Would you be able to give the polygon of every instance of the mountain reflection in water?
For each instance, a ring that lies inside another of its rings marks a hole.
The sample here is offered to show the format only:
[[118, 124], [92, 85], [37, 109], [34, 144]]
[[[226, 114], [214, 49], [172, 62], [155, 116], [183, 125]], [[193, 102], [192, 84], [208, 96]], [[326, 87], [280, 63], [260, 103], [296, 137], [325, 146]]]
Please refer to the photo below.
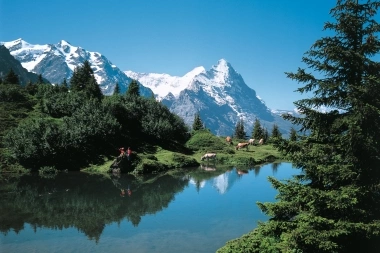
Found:
[[[220, 195], [225, 195], [244, 178], [249, 178], [251, 174], [254, 179], [258, 177], [262, 168], [223, 168], [208, 166], [201, 167], [189, 170], [180, 170], [161, 175], [143, 176], [136, 177], [131, 175], [92, 175], [80, 172], [60, 173], [53, 179], [45, 178], [35, 174], [11, 178], [1, 177], [0, 188], [0, 231], [4, 234], [0, 236], [0, 246], [6, 248], [8, 241], [7, 236], [15, 232], [16, 238], [28, 223], [36, 234], [41, 228], [54, 230], [58, 232], [64, 229], [75, 228], [90, 240], [98, 244], [104, 230], [111, 224], [121, 224], [127, 222], [138, 228], [143, 216], [155, 215], [167, 209], [178, 196], [186, 195], [186, 203], [180, 208], [194, 209], [194, 215], [201, 215], [201, 208], [207, 208], [207, 205], [197, 206], [197, 201], [213, 203], [209, 198], [213, 189]], [[270, 175], [277, 175], [279, 164], [263, 166], [272, 168]], [[231, 238], [226, 235], [227, 239], [222, 238], [218, 245], [214, 245], [215, 250], [223, 245], [227, 240], [234, 239], [236, 235]], [[249, 194], [250, 189], [244, 189], [240, 194]], [[170, 228], [170, 220], [165, 220], [165, 226]], [[251, 228], [255, 226], [254, 217], [251, 217], [252, 221]], [[239, 236], [249, 231], [235, 232]], [[171, 216], [172, 222], [177, 222], [175, 217]], [[253, 201], [250, 208], [256, 208]], [[181, 210], [174, 212], [180, 216]], [[198, 219], [195, 217], [187, 217], [187, 219]], [[19, 238], [20, 242], [27, 239]], [[191, 192], [189, 188], [196, 188]], [[149, 252], [156, 252], [152, 248]], [[224, 202], [218, 199], [219, 204]], [[218, 215], [219, 210], [213, 213]], [[209, 212], [203, 215], [210, 216]], [[274, 200], [274, 195], [269, 198]], [[26, 240], [34, 240], [30, 237]], [[237, 191], [242, 191], [237, 187]], [[154, 227], [150, 230], [158, 229]]]

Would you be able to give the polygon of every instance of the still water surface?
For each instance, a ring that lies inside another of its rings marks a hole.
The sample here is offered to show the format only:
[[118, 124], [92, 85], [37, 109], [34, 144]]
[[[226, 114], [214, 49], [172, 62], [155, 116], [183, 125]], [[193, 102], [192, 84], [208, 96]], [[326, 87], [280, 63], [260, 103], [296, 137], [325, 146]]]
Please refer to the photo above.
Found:
[[259, 220], [263, 221], [268, 218], [257, 207], [256, 202], [274, 201], [276, 193], [266, 178], [272, 176], [279, 179], [287, 179], [298, 172], [288, 163], [265, 165], [261, 167], [244, 169], [239, 168], [214, 168], [210, 166], [163, 175], [137, 178], [127, 175], [105, 177], [101, 175], [90, 175], [78, 172], [61, 173], [54, 179], [42, 178], [37, 175], [31, 175], [16, 179], [2, 179], [0, 189], [0, 252], [132, 252], [136, 253], [145, 252], [182, 252], [214, 252], [228, 241], [239, 237], [255, 228]]

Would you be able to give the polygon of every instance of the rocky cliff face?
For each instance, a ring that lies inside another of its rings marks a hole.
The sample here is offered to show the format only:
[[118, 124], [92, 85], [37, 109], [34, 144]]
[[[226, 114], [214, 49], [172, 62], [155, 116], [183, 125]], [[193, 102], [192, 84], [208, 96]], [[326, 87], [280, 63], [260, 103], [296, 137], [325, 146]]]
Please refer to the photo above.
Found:
[[218, 135], [232, 135], [236, 125], [239, 120], [244, 119], [246, 134], [250, 135], [256, 118], [260, 120], [261, 124], [270, 132], [274, 124], [277, 124], [284, 135], [288, 134], [291, 127], [291, 123], [284, 120], [277, 114], [272, 112], [260, 98], [258, 98], [255, 91], [247, 86], [242, 77], [226, 60], [222, 59], [207, 72], [203, 67], [196, 68], [182, 77], [172, 77], [166, 74], [143, 74], [130, 71], [124, 72], [138, 80], [144, 85], [152, 89], [155, 94], [159, 94], [158, 96], [162, 103], [168, 106], [170, 110], [183, 118], [187, 124], [191, 125], [194, 119], [194, 115], [199, 112], [202, 120], [209, 129], [214, 133]]

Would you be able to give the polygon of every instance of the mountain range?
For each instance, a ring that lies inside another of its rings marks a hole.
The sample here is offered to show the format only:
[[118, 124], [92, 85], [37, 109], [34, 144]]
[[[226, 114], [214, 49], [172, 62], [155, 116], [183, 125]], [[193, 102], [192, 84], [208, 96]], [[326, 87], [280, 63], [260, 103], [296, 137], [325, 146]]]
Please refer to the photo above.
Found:
[[132, 79], [137, 80], [140, 86], [140, 93], [144, 96], [151, 96], [153, 92], [155, 97], [168, 107], [172, 112], [182, 117], [189, 126], [193, 123], [195, 113], [199, 113], [206, 127], [218, 135], [232, 135], [238, 120], [243, 119], [246, 132], [250, 135], [256, 118], [260, 120], [261, 125], [270, 132], [274, 124], [278, 124], [280, 132], [287, 136], [293, 124], [282, 119], [279, 114], [286, 113], [296, 113], [282, 110], [270, 110], [262, 99], [257, 96], [256, 92], [245, 83], [242, 76], [225, 59], [221, 59], [207, 71], [204, 67], [197, 67], [181, 77], [155, 73], [137, 73], [130, 70], [122, 71], [104, 56], [97, 52], [90, 52], [80, 47], [72, 46], [69, 42], [62, 40], [58, 44], [33, 45], [21, 39], [8, 42], [1, 42], [10, 52], [13, 57], [21, 62], [22, 66], [32, 73], [40, 74], [54, 84], [60, 84], [65, 79], [69, 81], [75, 68], [88, 60], [94, 72], [95, 77], [105, 95], [111, 95], [117, 82], [123, 94]]

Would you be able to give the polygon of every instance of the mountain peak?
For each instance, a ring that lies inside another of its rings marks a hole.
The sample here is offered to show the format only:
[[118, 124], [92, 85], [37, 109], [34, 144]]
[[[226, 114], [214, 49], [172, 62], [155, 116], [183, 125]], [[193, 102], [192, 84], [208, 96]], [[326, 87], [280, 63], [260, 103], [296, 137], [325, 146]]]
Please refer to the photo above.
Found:
[[72, 45], [68, 42], [69, 41], [61, 40], [58, 44], [62, 46], [66, 46], [65, 45], [71, 46]]
[[220, 59], [216, 65], [212, 66], [212, 74], [214, 78], [213, 79], [218, 83], [225, 83], [231, 74], [236, 72], [232, 67], [230, 63], [228, 63], [224, 58]]

